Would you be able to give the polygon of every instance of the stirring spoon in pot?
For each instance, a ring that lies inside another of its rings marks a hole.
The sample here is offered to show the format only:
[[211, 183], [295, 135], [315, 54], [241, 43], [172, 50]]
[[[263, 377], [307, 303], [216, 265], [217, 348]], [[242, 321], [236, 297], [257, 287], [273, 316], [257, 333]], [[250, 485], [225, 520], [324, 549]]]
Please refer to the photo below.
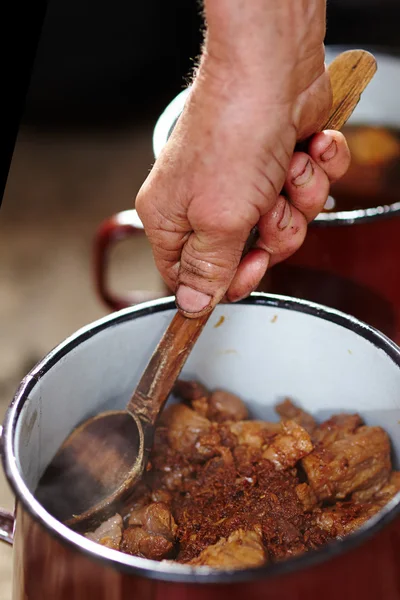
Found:
[[[36, 497], [50, 513], [75, 529], [84, 530], [97, 524], [115, 512], [129, 496], [145, 470], [153, 442], [154, 432], [158, 417], [194, 345], [212, 314], [190, 319], [176, 312], [150, 360], [125, 410], [103, 412], [79, 425], [66, 440], [45, 472], [39, 484]], [[333, 102], [329, 120], [318, 129], [341, 129], [357, 105], [361, 94], [372, 78], [376, 70], [376, 60], [370, 53], [360, 50], [353, 50], [342, 53], [329, 66], [333, 92]]]

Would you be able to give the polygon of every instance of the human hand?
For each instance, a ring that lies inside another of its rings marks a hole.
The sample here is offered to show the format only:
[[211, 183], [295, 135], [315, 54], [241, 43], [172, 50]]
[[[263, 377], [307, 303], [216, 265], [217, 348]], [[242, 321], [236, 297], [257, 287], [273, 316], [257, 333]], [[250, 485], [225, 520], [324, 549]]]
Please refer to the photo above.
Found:
[[[330, 82], [324, 63], [325, 3], [320, 0], [303, 2], [259, 0], [243, 5], [241, 20], [238, 13], [239, 0], [208, 0], [206, 4], [208, 31], [202, 59], [184, 110], [172, 134], [137, 197], [136, 207], [152, 246], [156, 264], [168, 287], [175, 291], [178, 307], [189, 316], [196, 316], [211, 309], [221, 300], [237, 301], [257, 287], [267, 268], [287, 258], [300, 247], [306, 235], [307, 225], [322, 209], [328, 196], [330, 183], [341, 177], [349, 167], [350, 157], [344, 137], [334, 130], [313, 135], [306, 152], [294, 152], [296, 144], [312, 135], [328, 116], [331, 100]], [[259, 232], [257, 246], [242, 259], [243, 250], [250, 232], [257, 225]]]

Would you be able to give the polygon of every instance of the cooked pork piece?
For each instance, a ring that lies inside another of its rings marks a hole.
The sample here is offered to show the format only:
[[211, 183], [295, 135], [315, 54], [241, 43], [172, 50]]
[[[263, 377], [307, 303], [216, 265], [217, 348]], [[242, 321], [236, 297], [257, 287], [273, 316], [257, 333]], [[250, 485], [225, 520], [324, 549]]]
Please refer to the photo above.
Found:
[[262, 456], [274, 464], [275, 468], [280, 470], [292, 467], [301, 459], [309, 454], [314, 449], [309, 435], [305, 429], [293, 421], [282, 422], [282, 432], [272, 439], [269, 445], [263, 452]]
[[211, 432], [212, 428], [211, 422], [206, 418], [201, 416], [193, 410], [184, 405], [170, 405], [164, 412], [160, 421], [167, 429], [167, 435], [169, 444], [172, 449], [178, 452], [189, 456], [195, 460], [197, 457], [196, 445], [200, 437]]
[[260, 532], [254, 531], [246, 531], [239, 529], [231, 534], [228, 538], [222, 538], [215, 544], [209, 546], [197, 557], [188, 563], [194, 566], [207, 566], [216, 569], [240, 569], [256, 567], [265, 564], [267, 559]]
[[170, 556], [174, 548], [174, 543], [162, 535], [153, 534], [148, 532], [143, 527], [129, 526], [124, 530], [121, 545], [121, 550], [128, 554], [159, 561]]
[[175, 536], [177, 527], [173, 517], [167, 505], [162, 502], [155, 502], [143, 508], [131, 512], [128, 521], [128, 525], [143, 527], [148, 533], [161, 535], [172, 541]]
[[296, 494], [298, 498], [302, 505], [305, 512], [309, 512], [318, 506], [318, 500], [314, 492], [310, 486], [306, 483], [300, 483], [296, 488]]
[[248, 412], [246, 407], [242, 400], [237, 395], [221, 390], [215, 390], [208, 399], [208, 408], [207, 417], [212, 421], [218, 422], [229, 421], [242, 421], [248, 419]]
[[211, 422], [236, 421], [245, 420], [248, 416], [248, 412], [246, 407], [242, 400], [235, 394], [222, 390], [216, 390], [211, 393], [200, 383], [193, 381], [178, 381], [174, 388], [174, 394], [186, 402], [194, 410], [201, 416], [208, 418]]
[[314, 443], [319, 443], [325, 446], [327, 446], [336, 441], [342, 439], [355, 432], [357, 428], [363, 425], [361, 417], [357, 414], [347, 414], [343, 413], [341, 414], [335, 415], [321, 424], [314, 430], [312, 435]]
[[282, 420], [289, 420], [294, 421], [302, 427], [310, 434], [314, 431], [317, 426], [315, 419], [308, 413], [297, 406], [289, 399], [285, 399], [284, 401], [276, 405], [275, 409], [278, 414]]
[[362, 426], [352, 432], [348, 433], [328, 444], [324, 442], [317, 445], [313, 452], [302, 460], [302, 464], [310, 485], [320, 501], [331, 501], [344, 499], [357, 491], [359, 499], [366, 500], [371, 497], [388, 482], [391, 470], [390, 449], [390, 444], [388, 436], [382, 428]]
[[102, 545], [119, 551], [122, 536], [123, 522], [122, 518], [120, 514], [116, 514], [104, 522], [93, 532], [89, 532], [85, 534], [87, 538]]
[[207, 417], [208, 407], [208, 401], [210, 393], [200, 382], [180, 380], [176, 382], [173, 390], [173, 394], [188, 404], [199, 414], [204, 417]]
[[240, 421], [229, 424], [230, 431], [236, 438], [236, 444], [241, 445], [247, 445], [254, 448], [260, 449], [274, 437], [274, 436], [282, 431], [280, 424], [260, 421], [251, 420], [249, 421]]

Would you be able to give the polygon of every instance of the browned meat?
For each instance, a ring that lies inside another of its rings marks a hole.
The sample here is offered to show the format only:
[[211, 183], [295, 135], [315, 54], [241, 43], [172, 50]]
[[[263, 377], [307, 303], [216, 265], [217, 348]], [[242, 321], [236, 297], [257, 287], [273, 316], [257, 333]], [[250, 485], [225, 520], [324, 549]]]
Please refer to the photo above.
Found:
[[209, 391], [201, 384], [195, 381], [178, 380], [175, 384], [173, 391], [174, 395], [180, 398], [187, 403], [199, 414], [204, 417], [207, 417], [208, 407], [208, 399], [210, 395]]
[[376, 506], [363, 505], [350, 502], [348, 503], [339, 503], [334, 506], [326, 508], [316, 512], [315, 519], [316, 524], [330, 534], [333, 538], [342, 537], [356, 530], [380, 509]]
[[161, 535], [172, 541], [175, 536], [177, 527], [172, 515], [167, 505], [161, 502], [156, 502], [145, 507], [131, 512], [128, 522], [129, 525], [143, 527], [148, 533]]
[[161, 502], [155, 502], [143, 508], [131, 511], [128, 521], [128, 526], [123, 535], [121, 547], [124, 552], [135, 555], [155, 560], [160, 560], [170, 556], [174, 548], [175, 538], [177, 527], [172, 515], [167, 505]]
[[159, 488], [161, 489], [155, 489], [151, 494], [151, 500], [156, 503], [161, 502], [167, 505], [168, 506], [170, 506], [172, 500], [172, 496], [170, 492], [165, 489]]
[[338, 440], [342, 439], [355, 432], [357, 428], [364, 424], [358, 414], [346, 414], [342, 413], [334, 416], [324, 422], [313, 431], [313, 439], [314, 443], [319, 443], [326, 446]]
[[163, 536], [149, 533], [143, 527], [129, 526], [123, 533], [121, 548], [124, 553], [159, 561], [170, 556], [174, 549], [174, 545], [172, 541]]
[[375, 493], [388, 481], [391, 469], [390, 452], [390, 445], [388, 436], [382, 428], [363, 426], [327, 445], [319, 444], [314, 451], [302, 460], [302, 464], [312, 488], [319, 500], [330, 501], [344, 499], [352, 493], [357, 492], [360, 499], [366, 500]]
[[161, 422], [167, 429], [167, 435], [169, 444], [172, 449], [193, 458], [197, 456], [196, 444], [202, 436], [211, 432], [212, 426], [210, 421], [196, 413], [195, 411], [183, 405], [171, 405], [165, 411], [162, 416]]
[[400, 473], [391, 470], [389, 437], [380, 427], [365, 427], [359, 415], [337, 414], [318, 426], [312, 417], [287, 400], [276, 407], [281, 419], [279, 423], [248, 420], [247, 410], [239, 398], [222, 390], [210, 392], [198, 382], [180, 382], [173, 391], [186, 402], [166, 409], [156, 430], [153, 448], [146, 472], [123, 510], [86, 537], [130, 554], [160, 561], [164, 560], [218, 569], [240, 569], [284, 560], [322, 546], [332, 539], [342, 537], [354, 531], [383, 508], [400, 489]]
[[306, 483], [300, 483], [296, 488], [296, 494], [298, 498], [302, 505], [305, 512], [309, 512], [316, 508], [318, 504], [318, 500], [315, 494], [310, 486]]
[[102, 545], [112, 549], [119, 550], [122, 536], [123, 521], [121, 515], [116, 514], [104, 522], [93, 532], [89, 532], [85, 534], [87, 538]]
[[305, 429], [293, 421], [282, 422], [282, 432], [272, 439], [269, 446], [263, 452], [262, 457], [273, 463], [276, 469], [280, 470], [292, 467], [302, 458], [306, 456], [314, 449], [309, 435]]
[[227, 421], [241, 421], [248, 418], [248, 412], [246, 407], [242, 400], [237, 396], [231, 393], [221, 390], [215, 390], [208, 399], [208, 411], [206, 416], [212, 421], [220, 422]]
[[277, 404], [275, 408], [282, 420], [291, 420], [296, 422], [302, 427], [310, 434], [314, 431], [317, 426], [315, 419], [308, 413], [303, 410], [297, 406], [289, 399], [285, 399], [282, 403]]
[[[390, 501], [396, 494], [400, 492], [400, 471], [393, 471], [390, 476], [389, 480], [374, 496], [373, 500], [377, 502], [381, 502], [383, 505]], [[357, 495], [353, 494], [353, 498]]]
[[335, 506], [324, 509], [316, 514], [316, 522], [319, 526], [327, 531], [334, 537], [341, 537], [350, 533], [356, 530], [364, 523], [381, 510], [400, 490], [400, 472], [393, 472], [387, 484], [382, 487], [369, 501], [365, 503], [354, 501], [354, 493], [351, 502], [341, 503], [337, 503]]
[[247, 445], [259, 449], [271, 440], [274, 436], [282, 431], [281, 427], [279, 423], [273, 423], [251, 420], [249, 421], [241, 421], [233, 423], [229, 425], [230, 432], [236, 437], [236, 444], [241, 445]]
[[193, 410], [200, 415], [207, 418], [211, 421], [216, 422], [245, 420], [248, 416], [248, 412], [246, 407], [242, 400], [236, 395], [223, 390], [216, 390], [211, 393], [200, 383], [193, 381], [182, 381], [176, 383], [174, 390], [174, 394], [190, 405]]
[[215, 544], [209, 546], [197, 557], [188, 563], [194, 566], [207, 566], [216, 569], [231, 569], [250, 568], [260, 566], [266, 562], [266, 555], [262, 540], [262, 536], [260, 531], [246, 531], [239, 529], [231, 534], [228, 538], [222, 538]]

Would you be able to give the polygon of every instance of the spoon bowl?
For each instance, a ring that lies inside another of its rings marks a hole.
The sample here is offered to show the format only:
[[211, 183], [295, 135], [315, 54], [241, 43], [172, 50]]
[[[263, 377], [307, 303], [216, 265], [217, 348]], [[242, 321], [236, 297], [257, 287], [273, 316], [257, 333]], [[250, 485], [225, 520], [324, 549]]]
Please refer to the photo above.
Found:
[[[74, 430], [61, 447], [42, 478], [37, 494], [38, 499], [45, 502], [49, 511], [66, 524], [77, 529], [99, 522], [96, 515], [109, 516], [118, 504], [128, 496], [133, 485], [141, 478], [144, 468], [144, 435], [142, 423], [135, 415], [125, 410], [104, 412], [84, 422]], [[60, 490], [64, 491], [60, 503]]]

